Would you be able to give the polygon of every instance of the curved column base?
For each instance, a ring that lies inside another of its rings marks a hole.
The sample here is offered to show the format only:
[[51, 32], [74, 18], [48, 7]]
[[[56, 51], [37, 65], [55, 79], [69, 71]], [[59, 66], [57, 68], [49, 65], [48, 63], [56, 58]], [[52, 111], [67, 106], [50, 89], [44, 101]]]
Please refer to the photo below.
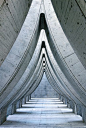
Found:
[[0, 109], [0, 125], [4, 123], [6, 121], [7, 109], [8, 108], [2, 108], [4, 109]]

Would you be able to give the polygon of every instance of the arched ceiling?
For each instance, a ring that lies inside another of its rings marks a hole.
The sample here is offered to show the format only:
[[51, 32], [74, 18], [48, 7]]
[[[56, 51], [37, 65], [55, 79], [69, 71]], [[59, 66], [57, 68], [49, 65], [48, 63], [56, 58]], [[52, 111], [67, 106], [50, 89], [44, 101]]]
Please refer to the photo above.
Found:
[[[33, 0], [29, 11], [24, 23], [18, 36], [15, 42], [6, 58], [2, 64], [0, 68], [0, 109], [7, 108], [9, 104], [12, 104], [16, 102], [20, 99], [29, 95], [36, 89], [40, 82], [43, 76], [44, 71], [45, 72], [48, 80], [49, 82], [52, 86], [57, 92], [59, 94], [74, 102], [75, 104], [79, 104], [85, 107], [86, 107], [86, 72], [85, 68], [81, 62], [82, 61], [78, 59], [75, 48], [73, 49], [71, 45], [63, 31], [56, 15], [54, 9], [50, 0], [45, 1], [47, 0], [41, 1], [43, 0]], [[52, 1], [54, 6], [55, 3]]]
[[14, 43], [20, 31], [25, 19], [30, 7], [31, 3], [32, 0], [22, 0], [22, 3], [21, 0], [0, 0], [0, 65], [2, 64], [8, 54]]
[[61, 1], [57, 0], [52, 0], [52, 3], [54, 7], [54, 9], [58, 18], [63, 29], [70, 43], [79, 59], [85, 68], [86, 68], [86, 35], [85, 37], [86, 29], [86, 1], [84, 0], [70, 0], [72, 1], [66, 0], [67, 1], [59, 0]]

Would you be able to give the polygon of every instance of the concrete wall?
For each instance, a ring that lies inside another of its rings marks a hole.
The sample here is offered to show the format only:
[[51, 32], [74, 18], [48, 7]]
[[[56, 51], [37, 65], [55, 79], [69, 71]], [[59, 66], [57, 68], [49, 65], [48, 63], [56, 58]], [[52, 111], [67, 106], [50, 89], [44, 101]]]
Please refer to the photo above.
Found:
[[0, 65], [1, 65], [9, 52], [17, 37], [24, 21], [30, 6], [32, 0], [0, 0]]
[[58, 94], [57, 93], [52, 87], [48, 81], [46, 77], [45, 72], [42, 79], [42, 80], [39, 85], [33, 93], [32, 92], [31, 98], [54, 98], [58, 97]]

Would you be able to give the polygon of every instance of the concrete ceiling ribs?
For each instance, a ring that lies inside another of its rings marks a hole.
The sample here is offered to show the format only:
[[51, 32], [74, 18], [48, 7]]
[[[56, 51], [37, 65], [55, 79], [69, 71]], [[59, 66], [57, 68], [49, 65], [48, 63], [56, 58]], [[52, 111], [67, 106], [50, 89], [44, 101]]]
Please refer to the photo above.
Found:
[[[84, 1], [80, 2], [79, 0], [72, 1], [66, 0], [67, 1], [59, 0], [22, 0], [24, 1], [16, 0], [18, 1], [10, 0], [2, 0], [0, 3], [0, 66], [0, 125], [6, 120], [6, 117], [8, 106], [12, 106], [12, 113], [15, 112], [16, 105], [18, 102], [21, 103], [22, 99], [27, 97], [31, 95], [35, 91], [42, 79], [44, 72], [45, 72], [47, 78], [50, 84], [53, 88], [59, 95], [61, 97], [65, 100], [66, 98], [67, 103], [70, 103], [74, 111], [76, 106], [78, 106], [77, 109], [82, 109], [78, 113], [83, 117], [83, 121], [86, 122], [86, 54], [85, 56], [86, 49], [85, 38], [86, 38], [85, 34], [86, 28], [85, 29], [86, 23], [85, 6], [83, 5]], [[26, 9], [23, 9], [25, 5]], [[27, 6], [28, 3], [28, 8]]]

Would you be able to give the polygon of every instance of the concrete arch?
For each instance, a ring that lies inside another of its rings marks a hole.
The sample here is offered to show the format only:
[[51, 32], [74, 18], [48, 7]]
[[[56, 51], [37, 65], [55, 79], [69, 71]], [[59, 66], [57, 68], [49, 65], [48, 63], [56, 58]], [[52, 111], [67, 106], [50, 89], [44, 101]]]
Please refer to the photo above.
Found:
[[[40, 37], [35, 50], [32, 58], [24, 73], [21, 78], [15, 86], [7, 96], [3, 99], [1, 99], [0, 103], [1, 101], [0, 107], [0, 109], [2, 105], [4, 108], [3, 104], [4, 102], [5, 106], [7, 106], [6, 103], [7, 102], [9, 104], [8, 100], [9, 102], [10, 100], [10, 104], [14, 98], [17, 94], [21, 93], [22, 90], [24, 90], [24, 88], [27, 84], [28, 82], [31, 78], [33, 74], [36, 67], [39, 67], [37, 65], [40, 55], [41, 49], [42, 37], [42, 33], [44, 32], [41, 32], [40, 35]], [[4, 97], [3, 94], [2, 97]], [[23, 96], [23, 93], [22, 94]]]
[[[57, 0], [46, 0], [33, 0], [30, 9], [23, 25], [18, 24], [18, 27], [22, 26], [21, 30], [15, 42], [8, 55], [6, 54], [5, 53], [6, 58], [0, 67], [0, 108], [1, 118], [0, 123], [2, 123], [6, 118], [6, 113], [8, 104], [12, 105], [13, 110], [12, 113], [15, 112], [16, 107], [16, 103], [19, 101], [20, 106], [21, 104], [22, 99], [27, 99], [25, 98], [29, 95], [36, 89], [40, 82], [45, 71], [47, 78], [52, 86], [58, 93], [61, 98], [64, 102], [68, 102], [73, 109], [74, 109], [75, 105], [77, 109], [77, 113], [79, 114], [83, 116], [83, 120], [86, 121], [86, 85], [85, 87], [86, 81], [86, 72], [85, 65], [86, 67], [85, 59], [83, 59], [85, 55], [85, 53], [83, 57], [81, 57], [83, 52], [85, 51], [84, 40], [86, 39], [82, 40], [81, 35], [83, 35], [84, 37], [85, 30], [80, 23], [85, 23], [85, 11], [83, 18], [81, 15], [83, 12], [81, 10], [82, 8], [80, 3], [79, 0], [71, 1], [71, 2], [67, 0], [66, 2], [62, 0], [61, 1]], [[39, 36], [40, 34], [41, 29], [45, 30], [48, 41], [46, 41], [46, 37], [43, 37], [43, 35]], [[74, 9], [79, 10], [79, 14], [78, 13], [77, 10], [74, 15], [77, 24], [77, 20], [80, 22], [76, 25], [74, 22], [72, 13], [76, 10]], [[78, 47], [77, 47], [79, 39], [82, 41], [81, 45]], [[75, 16], [80, 14], [80, 16], [78, 20]], [[23, 21], [23, 15], [21, 15], [21, 24]], [[79, 33], [77, 32], [76, 31], [80, 29], [81, 27], [81, 31]], [[80, 53], [79, 52], [80, 46], [81, 46], [82, 49]], [[60, 22], [63, 28], [63, 31], [60, 25]], [[70, 34], [70, 31], [73, 31], [74, 33]], [[71, 26], [67, 29], [68, 24], [69, 25]], [[39, 42], [38, 38], [41, 37], [40, 41]], [[8, 2], [9, 7], [13, 3], [9, 4]], [[71, 19], [69, 14], [71, 14], [72, 15]], [[73, 25], [77, 27], [73, 28], [72, 27]], [[70, 25], [72, 19], [73, 23]], [[74, 35], [75, 31], [76, 32], [76, 35]], [[58, 7], [59, 4], [62, 5]], [[18, 2], [22, 3], [20, 1], [20, 0]], [[41, 17], [40, 19], [40, 15], [41, 13]], [[81, 108], [83, 108], [82, 112]], [[79, 113], [79, 109], [81, 112]], [[14, 8], [17, 8], [17, 4], [16, 7]], [[66, 33], [67, 37], [65, 35]], [[16, 93], [19, 92], [19, 94]], [[64, 7], [62, 6], [65, 5]], [[59, 17], [59, 22], [58, 20]], [[44, 44], [42, 43], [45, 42]], [[76, 44], [73, 43], [75, 42]], [[4, 108], [4, 113], [3, 111]]]
[[[58, 42], [61, 40], [58, 40], [57, 36], [58, 37], [57, 33], [54, 33], [59, 31], [57, 30], [61, 28], [58, 27], [59, 23], [57, 22], [57, 18], [55, 16], [54, 9], [53, 11], [52, 4], [50, 4], [50, 1], [44, 1], [45, 11], [46, 11], [45, 14], [45, 18], [47, 19], [46, 21], [48, 26], [49, 32], [46, 33], [48, 33], [47, 35], [48, 39], [52, 52], [54, 56], [54, 57], [59, 65], [61, 69], [70, 83], [74, 90], [76, 90], [77, 93], [75, 94], [78, 95], [76, 94], [81, 95], [79, 96], [83, 95], [82, 98], [83, 96], [82, 100], [84, 101], [84, 104], [86, 100], [85, 99], [86, 96], [84, 95], [86, 94], [84, 89], [85, 89], [83, 85], [82, 87], [76, 79], [75, 80], [76, 76], [76, 73], [74, 77], [74, 75], [67, 64], [66, 64], [64, 56], [63, 58], [63, 53], [59, 47], [59, 46], [58, 44], [62, 42]], [[64, 38], [67, 42], [67, 40], [64, 34], [60, 35], [65, 37]], [[71, 47], [71, 50], [74, 52], [71, 46], [70, 45], [69, 43], [69, 47]], [[67, 54], [68, 58], [69, 56], [70, 54], [71, 56], [70, 52], [68, 56], [68, 53]], [[50, 8], [47, 8], [48, 5]], [[85, 68], [84, 71], [86, 72]], [[56, 30], [58, 31], [55, 31]], [[64, 48], [64, 45], [63, 46]], [[85, 81], [85, 78], [84, 79]]]
[[[38, 34], [37, 32], [38, 30], [39, 18], [40, 8], [41, 1], [38, 2], [38, 3], [35, 1], [33, 1], [32, 8], [33, 8], [34, 4], [37, 4], [39, 7], [39, 8], [35, 6], [36, 8], [32, 9], [31, 8], [31, 12], [29, 10], [29, 14], [28, 14], [23, 26], [19, 35], [16, 41], [7, 57], [2, 65], [1, 64], [0, 71], [0, 94], [1, 96], [3, 92], [4, 94], [6, 90], [6, 93], [10, 93], [8, 92], [12, 90], [11, 89], [11, 87], [12, 89], [21, 77], [30, 61], [37, 43], [36, 41], [37, 35]], [[32, 23], [31, 14], [33, 12], [35, 11], [35, 14], [37, 11], [37, 15], [34, 18], [33, 22]], [[28, 24], [28, 23], [30, 24], [34, 24], [34, 25], [31, 29], [30, 26]], [[25, 35], [27, 34], [27, 36], [25, 39]], [[10, 87], [10, 90], [9, 91], [9, 87]], [[28, 20], [29, 17], [29, 22]], [[27, 27], [27, 32], [26, 30]], [[25, 34], [24, 32], [25, 30]], [[36, 35], [35, 33], [36, 33], [37, 33]], [[29, 37], [28, 35], [29, 33]], [[6, 75], [7, 73], [7, 77]], [[7, 86], [9, 85], [11, 86]], [[8, 91], [7, 90], [8, 88]]]
[[21, 0], [15, 0], [17, 1], [11, 0], [13, 1], [9, 0], [1, 0], [0, 3], [0, 65], [2, 64], [6, 57], [13, 45], [18, 35], [23, 24], [27, 14], [30, 7], [31, 3], [32, 0], [23, 0], [21, 3]]
[[86, 13], [85, 4], [86, 4], [84, 0], [80, 1], [80, 0], [69, 1], [67, 0], [66, 2], [64, 1], [52, 0], [52, 3], [56, 13], [58, 17], [62, 27], [67, 37], [70, 42], [71, 45], [79, 58], [81, 62], [84, 66], [86, 69], [86, 57], [85, 53], [86, 49], [85, 41], [86, 39], [85, 40], [86, 27], [85, 29], [86, 23]]

